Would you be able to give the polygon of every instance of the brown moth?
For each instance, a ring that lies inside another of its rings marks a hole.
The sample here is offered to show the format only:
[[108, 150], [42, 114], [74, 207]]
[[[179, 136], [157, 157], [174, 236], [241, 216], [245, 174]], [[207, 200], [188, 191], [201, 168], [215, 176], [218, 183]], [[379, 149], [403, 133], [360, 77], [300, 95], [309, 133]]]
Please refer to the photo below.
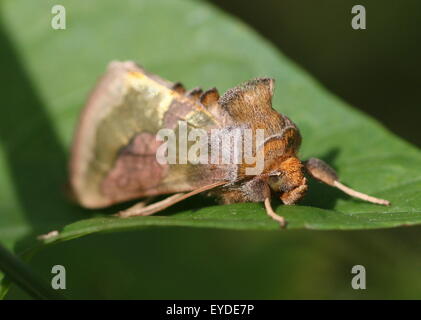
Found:
[[[83, 206], [89, 208], [100, 208], [134, 199], [167, 194], [174, 194], [162, 200], [148, 205], [143, 201], [117, 215], [124, 217], [151, 215], [195, 194], [207, 192], [226, 204], [241, 202], [263, 202], [268, 215], [285, 227], [285, 219], [274, 212], [271, 206], [271, 194], [278, 194], [283, 204], [292, 205], [303, 197], [308, 188], [305, 173], [352, 196], [377, 204], [389, 205], [389, 201], [372, 197], [353, 190], [340, 183], [334, 170], [321, 160], [313, 158], [303, 162], [298, 159], [297, 154], [301, 141], [300, 132], [293, 122], [273, 109], [271, 103], [274, 85], [274, 79], [262, 78], [249, 81], [228, 91], [220, 97], [215, 88], [203, 92], [199, 89], [185, 90], [181, 83], [172, 83], [147, 72], [131, 61], [110, 63], [107, 71], [91, 94], [81, 115], [74, 139], [70, 164], [70, 177], [72, 189], [76, 199]], [[174, 163], [161, 163], [156, 156], [165, 141], [157, 138], [162, 129], [174, 130], [177, 148], [192, 147], [193, 141], [182, 142], [181, 123], [185, 124], [186, 134], [198, 129], [212, 137], [200, 145], [209, 151], [218, 146], [216, 155], [206, 155], [200, 163], [184, 160], [177, 154]], [[250, 152], [251, 158], [245, 161], [245, 152], [236, 158], [237, 162], [224, 161], [226, 156], [232, 155], [234, 149], [231, 141], [220, 148], [233, 132], [242, 133], [247, 130], [252, 131]], [[250, 174], [257, 167], [258, 153], [263, 155], [264, 162], [259, 172]], [[263, 133], [263, 140], [259, 144], [255, 138], [259, 130]]]

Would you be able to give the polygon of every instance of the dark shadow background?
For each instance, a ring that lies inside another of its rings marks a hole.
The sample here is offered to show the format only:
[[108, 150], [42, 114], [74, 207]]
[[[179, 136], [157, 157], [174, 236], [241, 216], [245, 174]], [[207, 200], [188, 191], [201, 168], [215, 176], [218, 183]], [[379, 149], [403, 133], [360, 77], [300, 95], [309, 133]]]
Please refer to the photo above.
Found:
[[[421, 147], [421, 132], [420, 128], [421, 106], [421, 1], [417, 0], [394, 1], [390, 0], [265, 0], [255, 1], [233, 0], [212, 0], [214, 4], [243, 20], [278, 47], [283, 52], [309, 72], [330, 90], [351, 104], [376, 118], [396, 134]], [[364, 5], [366, 9], [366, 30], [354, 30], [351, 26], [351, 8], [356, 4]]]

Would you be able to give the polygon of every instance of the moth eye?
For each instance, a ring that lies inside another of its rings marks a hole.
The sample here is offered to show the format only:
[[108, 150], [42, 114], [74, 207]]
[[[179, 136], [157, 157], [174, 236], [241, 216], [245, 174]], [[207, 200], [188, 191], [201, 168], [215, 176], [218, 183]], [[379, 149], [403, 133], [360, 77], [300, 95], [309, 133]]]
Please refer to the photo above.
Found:
[[282, 190], [282, 184], [283, 186], [282, 180], [283, 182], [283, 178], [281, 175], [277, 175], [275, 176], [270, 176], [268, 182], [271, 189], [277, 192], [283, 191]]

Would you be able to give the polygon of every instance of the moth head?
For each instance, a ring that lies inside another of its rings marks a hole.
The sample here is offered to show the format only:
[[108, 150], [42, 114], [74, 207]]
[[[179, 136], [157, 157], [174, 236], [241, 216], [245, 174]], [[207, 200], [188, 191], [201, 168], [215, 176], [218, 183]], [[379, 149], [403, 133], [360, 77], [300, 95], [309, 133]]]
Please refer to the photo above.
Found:
[[303, 197], [307, 189], [307, 181], [304, 176], [303, 169], [303, 165], [299, 159], [295, 157], [290, 157], [285, 160], [281, 161], [277, 163], [274, 169], [269, 175], [268, 181], [269, 185], [273, 191], [281, 194], [280, 199], [286, 204], [293, 204]]

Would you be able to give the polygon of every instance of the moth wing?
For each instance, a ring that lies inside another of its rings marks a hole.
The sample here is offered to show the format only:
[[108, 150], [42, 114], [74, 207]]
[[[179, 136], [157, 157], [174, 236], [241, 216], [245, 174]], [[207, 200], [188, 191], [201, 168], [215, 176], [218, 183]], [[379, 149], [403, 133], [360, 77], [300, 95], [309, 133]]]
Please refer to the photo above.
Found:
[[295, 152], [298, 148], [301, 142], [301, 137], [298, 129], [294, 123], [287, 117], [279, 113], [272, 108], [272, 98], [274, 90], [274, 79], [268, 78], [258, 78], [246, 82], [234, 88], [229, 90], [220, 98], [219, 103], [222, 109], [228, 113], [234, 122], [248, 124], [253, 130], [260, 129], [264, 129], [265, 143], [270, 141], [275, 144], [274, 149]]
[[279, 130], [280, 114], [272, 108], [272, 99], [274, 87], [274, 79], [268, 78], [256, 78], [258, 79], [251, 80], [229, 90], [219, 99], [219, 103], [222, 109], [226, 111], [233, 120], [238, 123], [244, 123], [248, 124], [254, 129], [261, 129], [263, 128], [270, 131], [275, 131]]
[[132, 62], [127, 62], [111, 62], [104, 76], [100, 80], [90, 96], [82, 113], [74, 139], [70, 164], [70, 181], [75, 198], [81, 205], [91, 208], [105, 207], [120, 202], [145, 196], [180, 192], [193, 190], [197, 185], [198, 181], [191, 182], [186, 174], [195, 174], [188, 165], [160, 165], [156, 159], [156, 151], [160, 144], [156, 139], [156, 134], [160, 129], [174, 127], [178, 119], [185, 119], [189, 126], [198, 127], [218, 126], [217, 121], [209, 112], [194, 100], [184, 95], [184, 88], [149, 73]]

